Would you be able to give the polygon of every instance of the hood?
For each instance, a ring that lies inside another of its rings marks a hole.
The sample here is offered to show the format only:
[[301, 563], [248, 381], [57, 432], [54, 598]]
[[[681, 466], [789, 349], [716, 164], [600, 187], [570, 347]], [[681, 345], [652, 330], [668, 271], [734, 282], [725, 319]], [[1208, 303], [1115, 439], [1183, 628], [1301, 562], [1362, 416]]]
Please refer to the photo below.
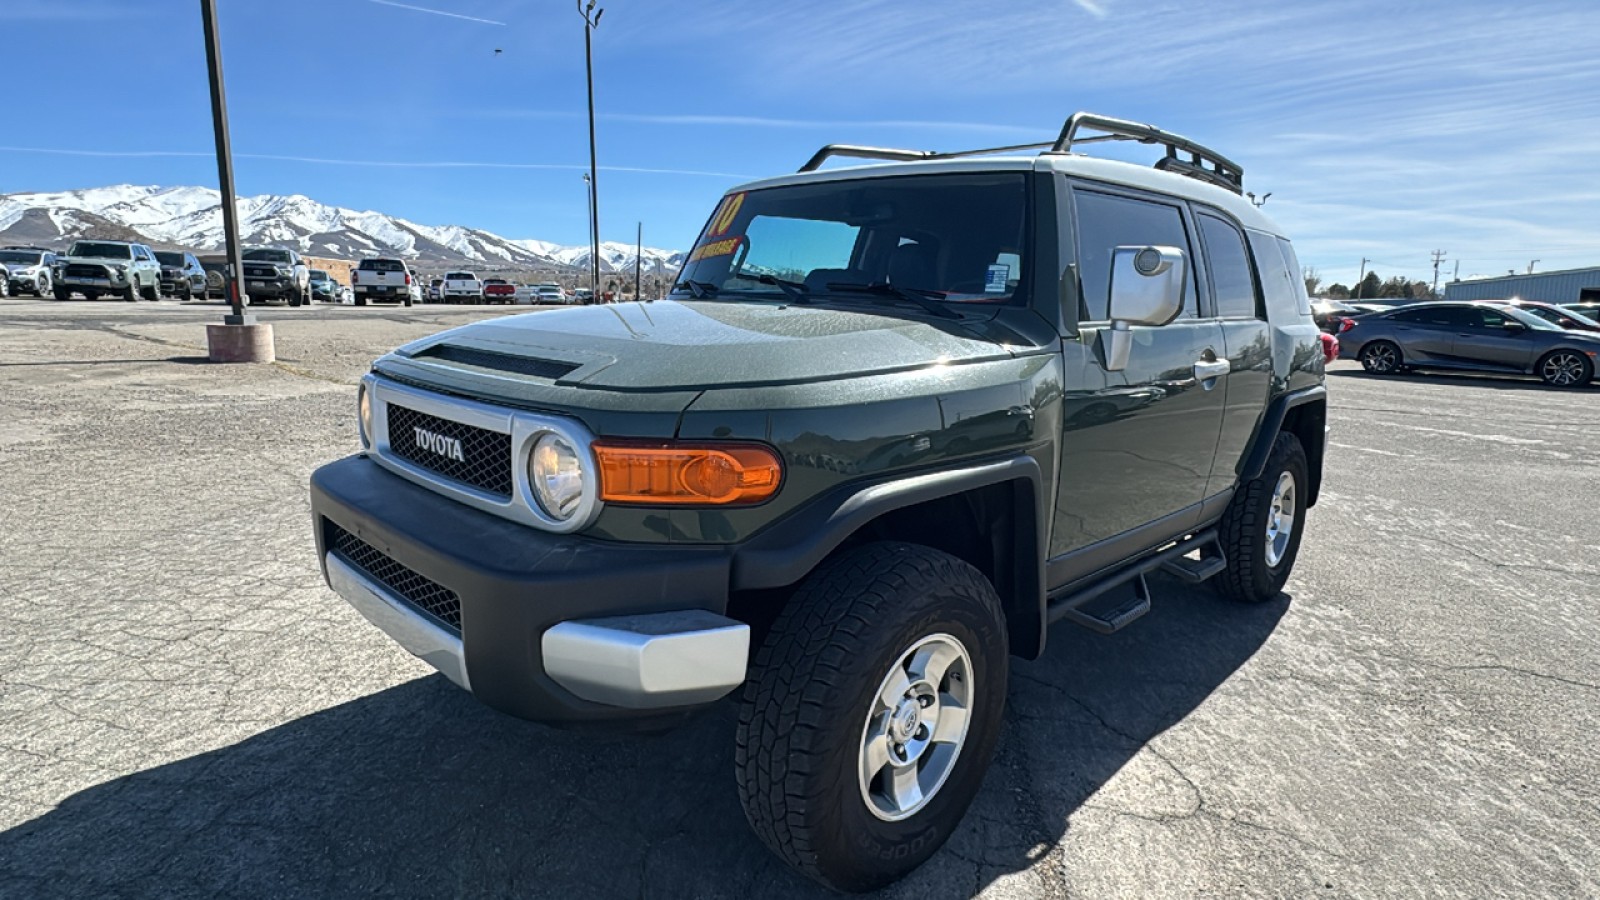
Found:
[[729, 301], [662, 301], [568, 308], [483, 321], [439, 334], [399, 349], [400, 356], [450, 358], [443, 348], [464, 348], [556, 364], [556, 384], [630, 391], [695, 390], [817, 382], [914, 369], [936, 364], [956, 364], [1011, 358], [1008, 345], [979, 336], [972, 328], [985, 326], [987, 318], [974, 317], [971, 323], [900, 316], [901, 309], [878, 311]]
[[57, 265], [64, 265], [76, 263], [102, 265], [114, 265], [131, 266], [133, 261], [129, 259], [124, 259], [88, 256], [71, 256], [63, 255], [57, 257]]

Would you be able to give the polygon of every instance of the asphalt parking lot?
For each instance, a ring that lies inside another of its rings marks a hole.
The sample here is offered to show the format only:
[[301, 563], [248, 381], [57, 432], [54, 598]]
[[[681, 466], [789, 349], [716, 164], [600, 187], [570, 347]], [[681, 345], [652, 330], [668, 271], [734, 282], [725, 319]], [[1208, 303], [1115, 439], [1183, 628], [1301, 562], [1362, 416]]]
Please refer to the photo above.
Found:
[[[0, 817], [0, 896], [287, 896], [812, 897], [819, 891], [784, 868], [747, 831], [734, 791], [731, 705], [660, 738], [591, 737], [533, 726], [487, 711], [399, 649], [322, 586], [314, 553], [305, 488], [311, 469], [355, 447], [354, 384], [372, 357], [405, 340], [475, 319], [526, 311], [461, 307], [261, 309], [277, 330], [278, 365], [231, 367], [204, 364], [204, 330], [221, 306], [0, 300]], [[1378, 381], [1341, 362], [1330, 376], [1332, 441], [1324, 489], [1285, 597], [1255, 608], [1228, 606], [1201, 589], [1160, 581], [1153, 613], [1111, 638], [1057, 625], [1044, 660], [1014, 663], [1007, 724], [995, 764], [964, 827], [931, 862], [887, 897], [1496, 896], [1578, 897], [1600, 895], [1600, 388], [1555, 392], [1532, 383], [1418, 375]]]

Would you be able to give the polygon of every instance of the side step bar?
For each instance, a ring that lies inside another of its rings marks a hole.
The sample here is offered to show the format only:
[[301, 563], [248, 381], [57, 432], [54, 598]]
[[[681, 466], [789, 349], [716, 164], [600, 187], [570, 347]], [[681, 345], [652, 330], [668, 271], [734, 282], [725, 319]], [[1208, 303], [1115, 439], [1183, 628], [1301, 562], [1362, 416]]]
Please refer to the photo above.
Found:
[[[1165, 548], [1123, 569], [1080, 588], [1050, 599], [1047, 609], [1048, 621], [1052, 623], [1065, 619], [1102, 634], [1110, 634], [1122, 629], [1149, 611], [1151, 607], [1151, 595], [1145, 575], [1159, 569], [1167, 571], [1188, 583], [1197, 584], [1221, 572], [1226, 566], [1214, 529], [1207, 529]], [[1185, 558], [1192, 552], [1208, 549], [1213, 552], [1196, 560]]]

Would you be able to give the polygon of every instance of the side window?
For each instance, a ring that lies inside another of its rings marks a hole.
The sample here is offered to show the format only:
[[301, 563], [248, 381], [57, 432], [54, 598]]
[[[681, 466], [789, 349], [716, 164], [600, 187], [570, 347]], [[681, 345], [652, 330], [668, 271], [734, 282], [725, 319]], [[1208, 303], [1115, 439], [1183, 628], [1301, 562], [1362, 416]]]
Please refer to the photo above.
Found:
[[1187, 265], [1183, 316], [1191, 318], [1198, 316], [1194, 253], [1180, 209], [1176, 206], [1075, 188], [1073, 193], [1077, 219], [1077, 258], [1081, 287], [1079, 318], [1081, 322], [1108, 321], [1111, 262], [1115, 247], [1155, 245], [1177, 247], [1185, 253]]
[[1443, 317], [1436, 312], [1431, 312], [1427, 310], [1408, 310], [1393, 314], [1389, 318], [1393, 321], [1409, 324], [1446, 324], [1442, 321]]
[[[1297, 260], [1288, 242], [1258, 231], [1248, 231], [1248, 238], [1258, 266], [1268, 321], [1286, 325], [1297, 316], [1311, 316], [1309, 300], [1306, 296]], [[1219, 287], [1219, 303], [1222, 294]]]
[[1468, 327], [1480, 329], [1503, 329], [1509, 320], [1506, 316], [1492, 310], [1479, 308], [1468, 310], [1461, 310], [1468, 319]]
[[1217, 315], [1221, 317], [1242, 318], [1254, 317], [1257, 313], [1256, 286], [1242, 236], [1233, 225], [1213, 215], [1200, 213], [1198, 220], [1209, 262], [1211, 279], [1216, 299]]
[[1305, 283], [1300, 265], [1296, 254], [1290, 241], [1283, 238], [1277, 238], [1277, 242], [1291, 278], [1291, 288], [1296, 297], [1299, 310], [1304, 315], [1313, 315], [1310, 300], [1305, 288]]

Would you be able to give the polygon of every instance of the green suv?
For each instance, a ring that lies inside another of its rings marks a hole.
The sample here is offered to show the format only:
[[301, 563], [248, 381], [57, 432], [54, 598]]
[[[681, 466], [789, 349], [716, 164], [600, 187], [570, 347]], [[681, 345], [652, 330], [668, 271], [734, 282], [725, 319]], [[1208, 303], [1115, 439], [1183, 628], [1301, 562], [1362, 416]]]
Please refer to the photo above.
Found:
[[[1321, 478], [1326, 422], [1323, 354], [1292, 247], [1280, 230], [1241, 195], [1240, 167], [1198, 144], [1149, 126], [1078, 113], [1039, 154], [947, 153], [827, 146], [797, 173], [735, 188], [716, 206], [667, 301], [542, 312], [475, 323], [414, 342], [377, 360], [359, 388], [360, 453], [316, 470], [310, 487], [318, 552], [330, 587], [408, 650], [493, 709], [540, 722], [661, 729], [731, 694], [739, 706], [735, 775], [747, 818], [764, 843], [797, 870], [838, 890], [869, 890], [903, 876], [937, 852], [976, 795], [1000, 734], [1010, 657], [1038, 658], [1057, 619], [1109, 633], [1133, 623], [1153, 602], [1147, 576], [1160, 569], [1244, 603], [1277, 597], [1290, 573]], [[1155, 169], [1081, 155], [1085, 135], [1165, 146]], [[821, 170], [834, 156], [866, 157], [891, 164]]]

